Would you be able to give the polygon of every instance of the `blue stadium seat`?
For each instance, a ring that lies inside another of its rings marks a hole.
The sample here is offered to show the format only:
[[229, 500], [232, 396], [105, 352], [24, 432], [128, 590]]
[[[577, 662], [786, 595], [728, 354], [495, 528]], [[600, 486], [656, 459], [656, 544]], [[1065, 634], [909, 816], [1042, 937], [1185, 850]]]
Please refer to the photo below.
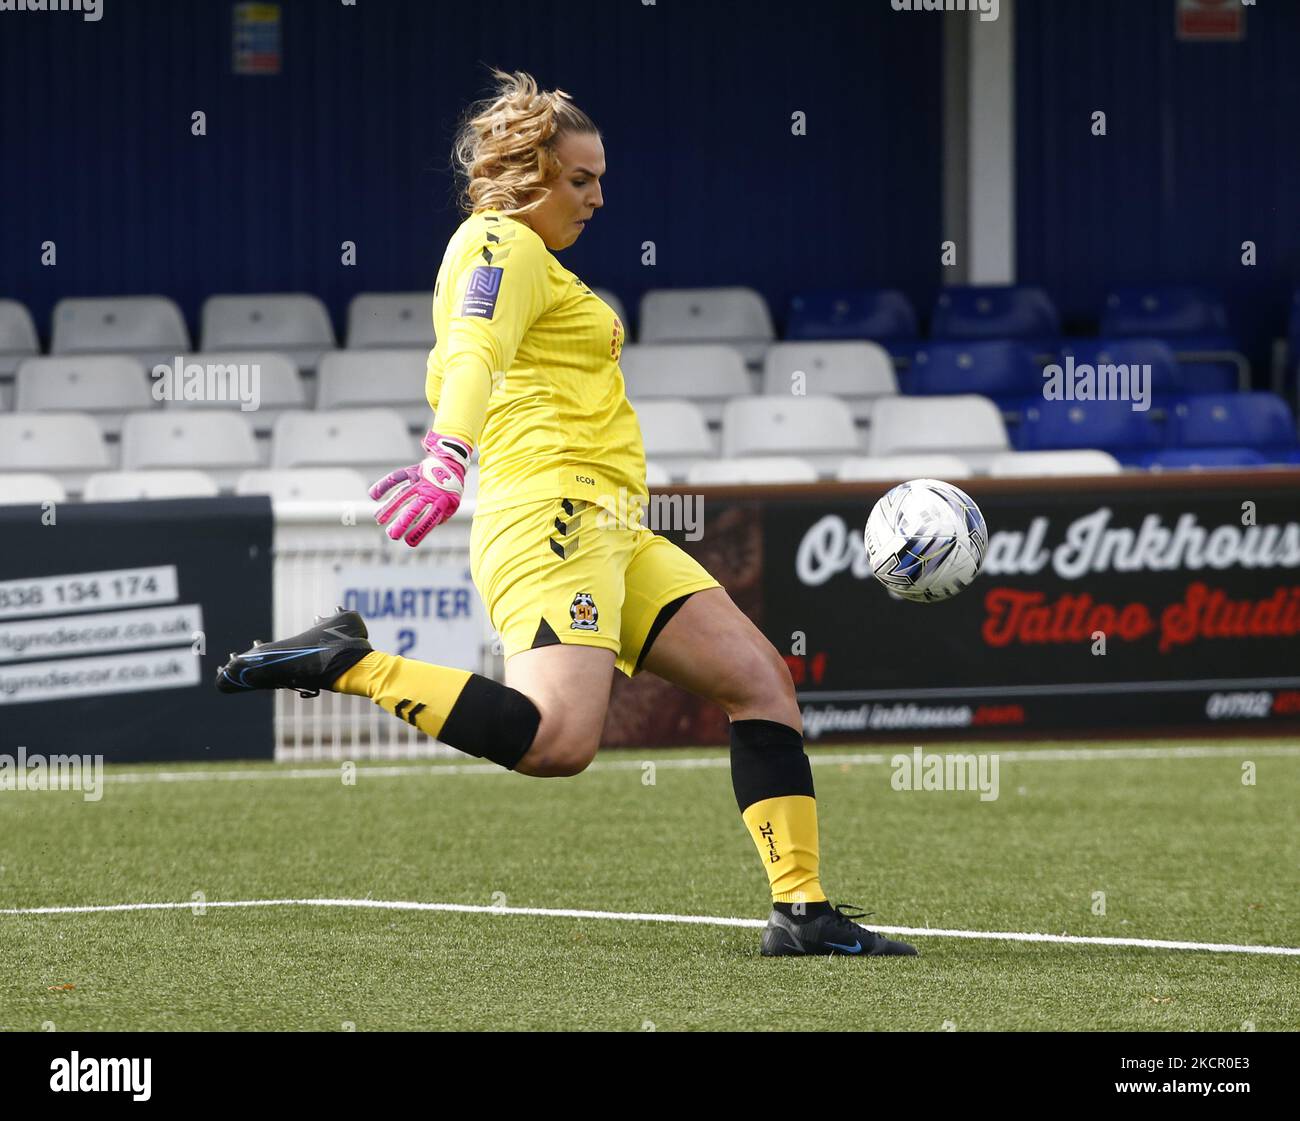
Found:
[[1113, 290], [1107, 295], [1101, 321], [1101, 335], [1106, 336], [1122, 336], [1178, 338], [1180, 349], [1193, 349], [1183, 343], [1190, 340], [1220, 344], [1199, 346], [1194, 349], [1221, 349], [1236, 346], [1230, 334], [1225, 306], [1218, 296], [1206, 289], [1196, 287], [1155, 285], [1144, 287], [1124, 287]]
[[1159, 338], [1169, 343], [1182, 367], [1188, 392], [1228, 392], [1249, 386], [1249, 364], [1230, 329], [1225, 305], [1216, 294], [1204, 288], [1172, 285], [1118, 288], [1108, 294], [1101, 320], [1101, 335]]
[[1149, 469], [1211, 469], [1233, 467], [1255, 467], [1264, 465], [1270, 461], [1259, 452], [1247, 447], [1217, 447], [1213, 448], [1169, 448], [1146, 453], [1138, 457], [1135, 465]]
[[838, 290], [798, 293], [791, 300], [785, 339], [790, 340], [827, 340], [840, 339], [877, 341], [892, 351], [891, 343], [909, 344], [914, 342], [918, 334], [916, 313], [906, 294], [894, 289], [867, 289], [863, 290]]
[[1134, 411], [1128, 401], [1048, 401], [1040, 398], [1025, 403], [1023, 419], [1015, 434], [1017, 449], [1024, 451], [1063, 448], [1095, 448], [1111, 452], [1121, 463], [1132, 464], [1144, 453], [1164, 446], [1163, 427], [1153, 414], [1154, 410]]
[[931, 321], [931, 336], [936, 339], [1019, 339], [1040, 350], [1055, 350], [1060, 332], [1059, 313], [1044, 289], [1028, 286], [955, 286], [943, 290], [938, 296]]
[[[1184, 359], [1180, 363], [1186, 387], [1185, 392], [1200, 394], [1231, 393], [1245, 388], [1242, 382], [1241, 366], [1230, 362], [1192, 361]], [[1245, 357], [1241, 356], [1241, 362], [1246, 363]]]
[[1170, 445], [1186, 447], [1253, 447], [1267, 454], [1270, 450], [1287, 451], [1298, 446], [1295, 420], [1285, 401], [1274, 393], [1252, 392], [1185, 397], [1174, 402], [1170, 419]]
[[1134, 364], [1150, 366], [1150, 393], [1157, 395], [1179, 394], [1195, 392], [1188, 386], [1172, 349], [1163, 341], [1156, 339], [1103, 337], [1094, 339], [1070, 339], [1063, 341], [1061, 348], [1061, 362], [1068, 356], [1073, 356], [1076, 367], [1085, 364], [1095, 368], [1100, 365], [1130, 366]]
[[905, 393], [919, 395], [944, 395], [974, 393], [992, 398], [1002, 407], [1025, 396], [1040, 393], [1043, 381], [1040, 369], [1030, 348], [1020, 341], [933, 342], [920, 345], [914, 353], [911, 366], [899, 376], [900, 390]]

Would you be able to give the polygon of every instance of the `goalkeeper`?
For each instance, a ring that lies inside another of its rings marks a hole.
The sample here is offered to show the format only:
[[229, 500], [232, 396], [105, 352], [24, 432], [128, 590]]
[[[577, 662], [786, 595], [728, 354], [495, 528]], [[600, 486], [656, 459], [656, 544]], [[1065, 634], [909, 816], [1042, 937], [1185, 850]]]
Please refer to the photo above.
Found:
[[433, 290], [436, 345], [429, 355], [426, 389], [437, 427], [424, 437], [425, 460], [394, 471], [370, 488], [389, 536], [414, 546], [458, 509], [470, 456], [480, 454], [479, 494], [471, 531], [471, 574], [505, 647], [505, 684], [474, 673], [372, 650], [359, 614], [343, 611], [299, 635], [235, 655], [217, 675], [221, 691], [290, 687], [310, 695], [322, 689], [364, 696], [433, 738], [531, 777], [576, 776], [597, 753], [615, 669], [630, 677], [643, 669], [724, 707], [730, 719], [732, 781], [739, 808], [769, 878], [773, 908], [760, 945], [763, 955], [897, 955], [916, 951], [856, 924], [842, 908], [830, 905], [820, 883], [816, 804], [799, 709], [789, 672], [779, 653], [695, 559], [640, 524], [618, 524], [617, 512], [648, 501], [642, 438], [617, 365], [625, 332], [614, 311], [552, 255], [576, 242], [603, 202], [604, 149], [596, 126], [563, 91], [541, 92], [529, 74], [494, 71], [496, 93], [467, 112], [454, 145], [467, 216], [448, 243]]

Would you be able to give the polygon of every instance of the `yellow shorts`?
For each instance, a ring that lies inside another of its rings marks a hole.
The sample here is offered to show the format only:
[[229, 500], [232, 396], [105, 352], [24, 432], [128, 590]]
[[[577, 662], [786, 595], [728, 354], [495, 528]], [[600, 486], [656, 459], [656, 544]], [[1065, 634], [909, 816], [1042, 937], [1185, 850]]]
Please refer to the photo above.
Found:
[[523, 650], [557, 643], [608, 648], [616, 653], [616, 667], [629, 678], [639, 671], [643, 645], [661, 608], [688, 593], [720, 586], [697, 561], [667, 539], [644, 527], [622, 527], [596, 505], [580, 500], [550, 499], [474, 516], [471, 534], [471, 576], [501, 637], [506, 658]]

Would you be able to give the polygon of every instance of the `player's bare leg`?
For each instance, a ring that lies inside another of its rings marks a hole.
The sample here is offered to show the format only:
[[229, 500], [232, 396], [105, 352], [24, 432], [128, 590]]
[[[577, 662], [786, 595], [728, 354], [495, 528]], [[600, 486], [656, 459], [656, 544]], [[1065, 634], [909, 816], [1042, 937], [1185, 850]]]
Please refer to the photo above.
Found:
[[790, 672], [779, 653], [722, 588], [712, 588], [692, 594], [658, 635], [643, 662], [643, 668], [698, 696], [704, 697], [722, 706], [732, 720], [764, 719], [783, 724], [802, 734], [801, 717]]
[[763, 955], [914, 955], [911, 945], [890, 940], [851, 921], [853, 917], [830, 905], [820, 884], [817, 821], [811, 769], [803, 747], [801, 717], [789, 669], [775, 648], [720, 587], [692, 594], [661, 630], [644, 659], [643, 668], [691, 692], [720, 704], [731, 719], [731, 757], [733, 785], [741, 814], [768, 872], [774, 907], [762, 940]]
[[514, 769], [521, 773], [541, 777], [564, 777], [578, 774], [588, 766], [598, 750], [607, 712], [615, 661], [613, 650], [576, 645], [550, 645], [513, 654], [506, 662], [506, 685], [528, 696], [541, 712], [541, 722], [530, 748]]

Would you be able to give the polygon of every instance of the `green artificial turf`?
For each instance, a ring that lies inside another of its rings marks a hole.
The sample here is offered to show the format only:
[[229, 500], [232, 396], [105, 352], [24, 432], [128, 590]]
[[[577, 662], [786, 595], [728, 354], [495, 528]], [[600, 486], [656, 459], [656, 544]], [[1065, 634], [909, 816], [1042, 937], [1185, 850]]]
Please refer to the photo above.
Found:
[[[277, 906], [55, 915], [0, 915], [0, 1030], [129, 1030], [731, 1029], [1010, 1030], [1294, 1030], [1300, 1027], [1300, 957], [909, 936], [922, 952], [914, 959], [761, 959], [758, 929], [565, 917]], [[612, 751], [575, 779], [540, 780], [502, 773], [371, 774], [361, 765], [355, 786], [330, 776], [289, 778], [290, 767], [226, 768], [276, 776], [232, 781], [137, 781], [159, 769], [119, 767], [97, 803], [72, 792], [0, 792], [0, 909], [164, 901], [344, 898], [765, 918], [766, 876], [736, 811], [723, 752]], [[820, 763], [814, 769], [821, 823], [823, 881], [831, 897], [875, 912], [870, 924], [1300, 947], [1300, 754], [1267, 755], [1250, 742], [1220, 757], [1001, 762], [997, 801], [970, 792], [893, 790], [889, 765]], [[999, 746], [928, 746], [927, 751], [1000, 751]], [[1256, 761], [1256, 785], [1241, 784], [1241, 760]], [[647, 786], [641, 760], [661, 762]], [[1095, 892], [1105, 892], [1105, 915], [1093, 914]], [[673, 766], [689, 758], [723, 765]], [[223, 770], [171, 766], [169, 773]], [[812, 749], [841, 756], [855, 748]]]

